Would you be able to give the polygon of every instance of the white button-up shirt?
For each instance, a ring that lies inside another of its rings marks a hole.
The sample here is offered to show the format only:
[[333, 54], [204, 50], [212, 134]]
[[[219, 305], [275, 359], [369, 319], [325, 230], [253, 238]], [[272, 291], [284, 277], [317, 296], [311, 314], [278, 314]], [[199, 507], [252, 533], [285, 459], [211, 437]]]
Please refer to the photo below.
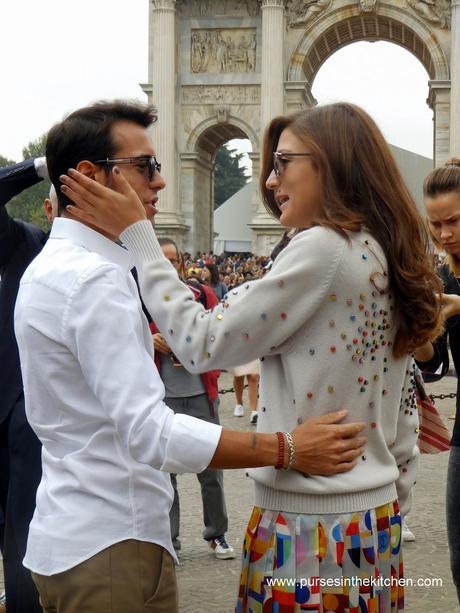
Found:
[[136, 285], [130, 272], [131, 266], [129, 252], [90, 228], [72, 220], [61, 218], [55, 220], [48, 243], [24, 273], [16, 303], [15, 327], [21, 360], [27, 416], [42, 445], [43, 476], [37, 494], [37, 506], [31, 523], [24, 565], [38, 574], [51, 575], [72, 568], [108, 546], [126, 539], [134, 539], [160, 544], [174, 555], [170, 534], [169, 511], [173, 496], [168, 472], [201, 472], [210, 462], [221, 434], [221, 427], [183, 415], [176, 415], [163, 403], [164, 387], [153, 361], [152, 337], [142, 311]]

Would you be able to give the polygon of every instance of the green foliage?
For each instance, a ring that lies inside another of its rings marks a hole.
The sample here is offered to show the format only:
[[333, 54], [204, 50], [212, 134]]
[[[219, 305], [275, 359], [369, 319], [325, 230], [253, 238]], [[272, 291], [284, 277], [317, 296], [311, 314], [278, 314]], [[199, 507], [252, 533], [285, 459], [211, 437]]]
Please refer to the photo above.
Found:
[[15, 162], [16, 161], [10, 160], [1, 155], [0, 156], [0, 168], [3, 167], [14, 164]]
[[245, 153], [237, 153], [237, 149], [230, 149], [225, 145], [218, 150], [215, 162], [214, 181], [214, 209], [216, 209], [246, 184], [249, 178], [246, 174], [246, 167], [240, 167], [239, 162]]
[[[21, 219], [27, 222], [37, 225], [45, 231], [48, 229], [49, 225], [43, 210], [44, 199], [48, 197], [51, 184], [47, 179], [25, 190], [13, 198], [7, 206], [7, 210], [12, 217]], [[41, 157], [45, 155], [46, 141], [46, 133], [35, 140], [30, 142], [22, 151], [24, 160], [33, 157]], [[0, 156], [0, 165], [4, 166], [15, 163]], [[6, 164], [1, 163], [5, 160]]]

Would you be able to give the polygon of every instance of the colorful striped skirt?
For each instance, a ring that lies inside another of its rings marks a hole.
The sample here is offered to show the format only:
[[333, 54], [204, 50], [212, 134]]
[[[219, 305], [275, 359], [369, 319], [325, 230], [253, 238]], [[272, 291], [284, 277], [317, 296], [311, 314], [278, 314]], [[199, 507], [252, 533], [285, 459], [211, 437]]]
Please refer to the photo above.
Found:
[[398, 613], [404, 611], [403, 566], [401, 540], [401, 520], [398, 503], [395, 501], [371, 510], [342, 514], [302, 515], [254, 508], [245, 535], [241, 578], [236, 613], [290, 613], [304, 611], [320, 613]]

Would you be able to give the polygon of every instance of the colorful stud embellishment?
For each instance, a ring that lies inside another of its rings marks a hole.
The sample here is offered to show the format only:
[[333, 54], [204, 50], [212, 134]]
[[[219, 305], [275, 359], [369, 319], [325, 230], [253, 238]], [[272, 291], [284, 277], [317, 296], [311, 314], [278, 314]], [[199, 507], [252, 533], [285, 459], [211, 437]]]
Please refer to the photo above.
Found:
[[287, 316], [288, 315], [284, 312], [280, 314], [280, 318], [283, 320], [286, 320]]
[[192, 337], [191, 336], [187, 336], [186, 339], [185, 339], [187, 343], [190, 343], [192, 341]]
[[222, 320], [223, 319], [223, 315], [222, 314], [218, 314], [217, 317], [218, 320]]
[[330, 301], [334, 302], [338, 299], [337, 298], [336, 294], [331, 294], [329, 297]]
[[164, 297], [164, 301], [168, 302], [171, 299], [169, 294], [165, 294]]
[[311, 356], [312, 354], [312, 357], [315, 353], [315, 349], [310, 349], [309, 352]]
[[345, 340], [347, 337], [346, 333], [344, 332], [343, 331], [340, 335], [342, 340]]
[[267, 314], [265, 313], [263, 313], [260, 315], [261, 319], [265, 321], [267, 318]]
[[334, 387], [332, 386], [328, 386], [328, 393], [330, 394], [334, 393]]
[[215, 337], [213, 334], [210, 338], [210, 341], [213, 342], [215, 341]]
[[281, 289], [284, 285], [284, 280], [279, 280], [278, 283], [278, 285]]
[[332, 327], [336, 326], [335, 325], [335, 321], [334, 320], [330, 320], [329, 322], [329, 326]]
[[310, 399], [314, 398], [313, 397], [313, 393], [312, 392], [308, 392], [307, 394], [307, 398]]
[[334, 353], [336, 352], [336, 348], [335, 346], [331, 346], [330, 349], [331, 352]]
[[352, 299], [348, 298], [346, 301], [346, 303], [348, 306], [352, 306], [352, 303], [353, 305]]
[[355, 315], [351, 315], [350, 318], [351, 321], [355, 321], [356, 320], [356, 316]]

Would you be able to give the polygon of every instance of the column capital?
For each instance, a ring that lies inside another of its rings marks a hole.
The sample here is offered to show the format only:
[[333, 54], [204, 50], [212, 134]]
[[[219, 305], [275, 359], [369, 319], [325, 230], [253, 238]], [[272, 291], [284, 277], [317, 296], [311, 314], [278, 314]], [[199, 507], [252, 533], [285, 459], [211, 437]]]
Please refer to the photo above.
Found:
[[154, 10], [170, 10], [174, 11], [175, 10], [176, 0], [151, 0], [152, 5]]
[[452, 8], [456, 7], [460, 7], [460, 0], [451, 0], [451, 2]]
[[284, 0], [261, 0], [261, 7], [262, 9], [267, 8], [280, 8], [284, 9]]

